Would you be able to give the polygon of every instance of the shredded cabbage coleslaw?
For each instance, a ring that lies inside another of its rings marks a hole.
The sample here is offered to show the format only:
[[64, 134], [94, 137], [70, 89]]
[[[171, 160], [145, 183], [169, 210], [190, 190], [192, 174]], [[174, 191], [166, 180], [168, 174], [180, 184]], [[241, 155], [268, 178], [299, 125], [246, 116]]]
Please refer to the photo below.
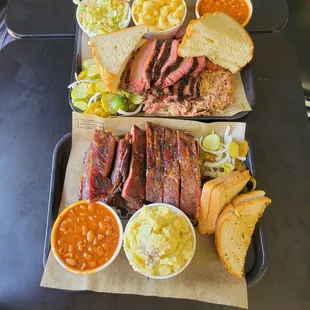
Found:
[[125, 26], [130, 18], [129, 13], [130, 8], [129, 1], [125, 0], [90, 0], [88, 4], [82, 1], [73, 1], [81, 6], [80, 21], [83, 26], [89, 33], [93, 33], [97, 35], [108, 33], [114, 30], [122, 28]]

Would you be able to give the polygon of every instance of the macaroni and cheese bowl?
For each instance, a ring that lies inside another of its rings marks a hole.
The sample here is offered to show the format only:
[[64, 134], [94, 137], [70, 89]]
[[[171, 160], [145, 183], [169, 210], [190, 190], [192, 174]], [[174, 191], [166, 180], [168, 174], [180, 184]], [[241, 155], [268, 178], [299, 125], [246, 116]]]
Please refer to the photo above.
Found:
[[187, 14], [187, 8], [185, 0], [158, 0], [154, 1], [150, 0], [135, 0], [132, 5], [132, 18], [135, 25], [145, 25], [149, 27], [149, 31], [145, 37], [148, 39], [156, 38], [159, 39], [166, 39], [173, 38], [183, 24]]
[[89, 201], [79, 201], [64, 209], [57, 218], [53, 226], [51, 238], [51, 246], [53, 254], [60, 265], [69, 271], [80, 274], [90, 274], [102, 270], [111, 264], [117, 256], [122, 246], [123, 227], [121, 222], [115, 211], [106, 204], [99, 202], [90, 203]]
[[194, 254], [196, 245], [196, 237], [194, 229], [190, 221], [184, 213], [179, 209], [170, 205], [162, 203], [156, 203], [143, 207], [135, 213], [127, 224], [124, 235], [124, 249], [126, 256], [134, 270], [145, 276], [155, 279], [164, 279], [173, 277], [182, 272], [189, 264]]

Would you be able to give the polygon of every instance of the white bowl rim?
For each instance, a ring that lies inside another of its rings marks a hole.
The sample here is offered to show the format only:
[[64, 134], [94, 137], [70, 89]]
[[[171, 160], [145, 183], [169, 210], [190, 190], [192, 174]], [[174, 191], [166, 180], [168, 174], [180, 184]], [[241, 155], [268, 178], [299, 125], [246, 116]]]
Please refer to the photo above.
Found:
[[[76, 11], [76, 19], [78, 24], [82, 31], [88, 35], [90, 37], [96, 36], [97, 34], [93, 32], [88, 32], [82, 24], [79, 18], [80, 14], [80, 11], [82, 7], [82, 5], [78, 5]], [[123, 29], [128, 27], [131, 21], [131, 17], [132, 15], [131, 10], [131, 6], [129, 6], [128, 17], [124, 26], [120, 28], [114, 30], [116, 31], [120, 29]]]
[[[53, 254], [60, 265], [67, 270], [73, 273], [80, 274], [80, 275], [87, 274], [91, 274], [96, 273], [106, 268], [107, 267], [115, 260], [119, 253], [122, 247], [123, 241], [123, 234], [124, 232], [122, 223], [119, 217], [113, 208], [106, 204], [98, 201], [94, 203], [97, 203], [107, 208], [113, 215], [116, 219], [118, 225], [119, 231], [119, 239], [117, 247], [112, 257], [103, 265], [97, 268], [85, 271], [85, 272], [73, 269], [72, 269], [62, 261], [55, 249], [51, 246]], [[60, 214], [67, 209], [66, 207]], [[76, 202], [71, 205], [78, 203]]]
[[[185, 10], [184, 15], [179, 25], [177, 25], [172, 28], [166, 29], [167, 30], [152, 31], [148, 31], [148, 33], [152, 35], [161, 34], [168, 34], [174, 31], [182, 26], [186, 18], [187, 14], [187, 5], [185, 0], [182, 0], [182, 1], [185, 6]], [[133, 21], [135, 26], [138, 26], [138, 24], [134, 16], [132, 9], [136, 1], [137, 0], [134, 0], [131, 6], [131, 17]]]
[[[246, 20], [241, 26], [244, 27], [248, 24], [252, 17], [253, 13], [253, 5], [251, 0], [246, 0], [244, 1], [248, 4], [250, 11], [250, 13], [247, 19]], [[195, 12], [196, 18], [200, 18], [201, 17], [198, 11], [198, 7], [200, 3], [203, 0], [197, 0], [195, 7]]]
[[[185, 213], [180, 209], [172, 205], [165, 203], [150, 203], [152, 204], [145, 205], [141, 208], [135, 212], [129, 220], [127, 224], [128, 225], [132, 219], [136, 217], [142, 210], [144, 207], [149, 208], [161, 206], [166, 206], [172, 211], [177, 214], [179, 214], [183, 215], [186, 219], [191, 229], [191, 230], [193, 237], [194, 248], [193, 251], [193, 255], [184, 265], [179, 271], [170, 274], [165, 276], [153, 276], [137, 272], [146, 277], [153, 279], [161, 280], [171, 278], [179, 274], [186, 269], [192, 260], [194, 256], [196, 248], [196, 235], [195, 230], [191, 222]], [[127, 255], [126, 251], [124, 251], [129, 263], [131, 262], [127, 256]], [[126, 233], [127, 225], [124, 232], [125, 235]]]

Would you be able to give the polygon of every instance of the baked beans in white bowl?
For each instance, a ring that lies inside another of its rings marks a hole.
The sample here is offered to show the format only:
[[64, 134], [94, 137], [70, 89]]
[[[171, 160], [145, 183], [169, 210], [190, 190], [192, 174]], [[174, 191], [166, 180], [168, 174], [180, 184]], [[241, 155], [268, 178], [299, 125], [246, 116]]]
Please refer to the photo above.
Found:
[[74, 203], [63, 210], [57, 218], [53, 226], [51, 238], [51, 245], [53, 254], [60, 265], [71, 272], [81, 274], [88, 274], [98, 272], [106, 268], [114, 261], [122, 247], [123, 231], [123, 226], [116, 212], [109, 206], [100, 202], [96, 202], [90, 203], [89, 201], [83, 200]]

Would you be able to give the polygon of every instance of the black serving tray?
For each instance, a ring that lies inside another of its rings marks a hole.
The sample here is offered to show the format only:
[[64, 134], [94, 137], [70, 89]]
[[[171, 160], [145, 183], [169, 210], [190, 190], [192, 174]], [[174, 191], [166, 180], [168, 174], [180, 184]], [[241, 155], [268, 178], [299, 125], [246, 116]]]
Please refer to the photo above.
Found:
[[[75, 44], [74, 49], [73, 60], [71, 76], [71, 83], [75, 82], [75, 74], [79, 74], [82, 70], [82, 36], [83, 32], [77, 24]], [[256, 98], [255, 97], [254, 79], [250, 65], [249, 64], [241, 70], [241, 76], [245, 91], [248, 102], [252, 109], [254, 108]], [[211, 121], [222, 120], [231, 121], [239, 119], [246, 115], [251, 111], [244, 111], [232, 116], [199, 116], [195, 117], [177, 116], [169, 116], [169, 118], [182, 119], [194, 120], [199, 121]], [[69, 103], [72, 110], [76, 112], [82, 112], [73, 106], [72, 101], [70, 94], [71, 90], [69, 90]], [[150, 114], [146, 114], [145, 117], [167, 118], [167, 116], [154, 115]], [[122, 115], [118, 117], [123, 117]]]
[[[47, 218], [43, 259], [43, 265], [45, 268], [51, 245], [50, 243], [52, 227], [58, 215], [67, 165], [71, 150], [72, 140], [72, 135], [69, 133], [59, 140], [55, 147], [53, 155], [50, 187], [48, 207]], [[263, 227], [261, 219], [256, 226], [250, 247], [247, 254], [245, 267], [247, 286], [250, 287], [254, 285], [261, 280], [265, 273], [267, 268], [267, 247]], [[246, 161], [246, 164], [254, 177], [255, 173], [252, 156], [252, 150], [249, 143], [249, 150]], [[117, 212], [122, 220], [130, 219], [131, 213], [125, 210], [125, 213]]]

